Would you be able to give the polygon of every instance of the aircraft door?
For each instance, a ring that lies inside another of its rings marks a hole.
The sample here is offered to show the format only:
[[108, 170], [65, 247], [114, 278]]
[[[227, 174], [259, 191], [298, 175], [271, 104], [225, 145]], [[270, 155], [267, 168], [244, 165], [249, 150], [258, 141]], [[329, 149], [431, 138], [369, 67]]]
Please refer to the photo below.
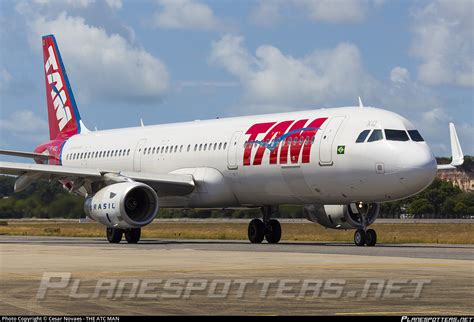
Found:
[[134, 171], [140, 172], [141, 170], [141, 157], [143, 153], [143, 149], [147, 139], [141, 139], [139, 140], [134, 153], [133, 165]]
[[229, 145], [228, 151], [227, 158], [228, 165], [227, 166], [229, 170], [236, 170], [238, 169], [238, 165], [237, 154], [239, 146], [239, 142], [242, 134], [242, 131], [238, 131], [233, 134], [233, 135]]
[[332, 155], [333, 153], [333, 143], [336, 135], [342, 123], [345, 118], [344, 116], [337, 116], [332, 118], [331, 118], [323, 133], [321, 140], [320, 147], [319, 156], [320, 154], [320, 160], [319, 164], [322, 166], [329, 166], [333, 165]]

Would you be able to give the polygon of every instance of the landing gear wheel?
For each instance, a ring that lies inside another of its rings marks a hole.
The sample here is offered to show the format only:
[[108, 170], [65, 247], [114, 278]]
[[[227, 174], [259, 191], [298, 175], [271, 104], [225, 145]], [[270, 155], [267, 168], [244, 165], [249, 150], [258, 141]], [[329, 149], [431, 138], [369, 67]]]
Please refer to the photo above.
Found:
[[139, 239], [140, 241], [141, 233], [141, 228], [133, 228], [125, 230], [125, 237], [128, 243], [138, 243]]
[[249, 223], [248, 230], [248, 238], [251, 243], [260, 243], [263, 241], [265, 228], [263, 221], [259, 219], [254, 219]]
[[265, 230], [265, 238], [267, 242], [272, 244], [277, 243], [280, 241], [282, 232], [281, 227], [279, 221], [275, 219], [270, 219], [266, 225]]
[[364, 230], [362, 229], [357, 229], [354, 234], [354, 241], [355, 245], [360, 246], [364, 246], [366, 242], [366, 234]]
[[120, 243], [121, 239], [122, 239], [123, 231], [122, 229], [113, 228], [111, 227], [107, 227], [106, 229], [106, 233], [107, 239], [109, 242], [110, 243]]
[[366, 245], [369, 246], [374, 246], [376, 243], [377, 239], [377, 235], [375, 231], [376, 230], [370, 229], [369, 228], [366, 232]]

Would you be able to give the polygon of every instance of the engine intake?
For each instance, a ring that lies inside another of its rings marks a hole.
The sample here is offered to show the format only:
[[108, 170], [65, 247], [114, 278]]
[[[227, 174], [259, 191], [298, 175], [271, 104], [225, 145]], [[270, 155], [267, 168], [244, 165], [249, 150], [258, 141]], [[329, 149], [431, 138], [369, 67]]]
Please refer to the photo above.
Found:
[[324, 227], [336, 229], [357, 229], [362, 227], [360, 212], [367, 212], [367, 217], [366, 225], [368, 226], [376, 220], [380, 210], [380, 205], [376, 203], [365, 204], [363, 208], [358, 208], [354, 202], [348, 205], [307, 205], [303, 208], [306, 219], [318, 223]]
[[145, 184], [137, 182], [123, 182], [113, 184], [105, 187], [92, 196], [86, 198], [84, 208], [86, 215], [92, 219], [97, 221], [109, 227], [120, 228], [136, 228], [144, 226], [148, 224], [156, 217], [159, 207], [157, 194], [151, 187]]

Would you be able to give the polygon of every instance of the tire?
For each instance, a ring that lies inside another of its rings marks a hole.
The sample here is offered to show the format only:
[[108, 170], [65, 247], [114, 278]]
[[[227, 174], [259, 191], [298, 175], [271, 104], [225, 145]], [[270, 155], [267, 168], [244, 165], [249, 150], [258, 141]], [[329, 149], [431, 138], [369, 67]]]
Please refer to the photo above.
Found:
[[361, 229], [357, 229], [354, 234], [354, 241], [355, 245], [360, 246], [364, 246], [366, 242], [366, 235], [365, 231]]
[[254, 219], [249, 223], [248, 230], [248, 238], [251, 243], [260, 243], [263, 241], [264, 237], [264, 231], [265, 229], [263, 221], [259, 219]]
[[366, 231], [366, 242], [367, 246], [375, 246], [375, 245], [377, 241], [377, 235], [375, 231], [376, 230], [370, 229]]
[[269, 220], [265, 228], [265, 239], [266, 239], [268, 243], [273, 244], [277, 243], [280, 241], [282, 232], [281, 226], [278, 220], [274, 219], [270, 219], [272, 220]]
[[132, 244], [136, 243], [140, 240], [141, 234], [141, 228], [133, 228], [125, 230], [125, 237], [128, 243], [132, 243]]
[[121, 239], [122, 240], [123, 231], [124, 230], [115, 228], [109, 227], [106, 228], [106, 233], [107, 239], [109, 242], [110, 243], [120, 243]]

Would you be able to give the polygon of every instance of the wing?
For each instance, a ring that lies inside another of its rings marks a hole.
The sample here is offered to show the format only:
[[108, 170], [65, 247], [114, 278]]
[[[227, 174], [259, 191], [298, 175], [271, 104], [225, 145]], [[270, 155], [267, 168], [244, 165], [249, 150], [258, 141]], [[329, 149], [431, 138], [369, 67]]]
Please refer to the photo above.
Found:
[[192, 175], [168, 174], [156, 174], [140, 172], [131, 172], [127, 171], [123, 172], [116, 171], [85, 168], [67, 167], [54, 165], [34, 164], [30, 164], [10, 162], [0, 162], [0, 174], [20, 176], [15, 187], [15, 191], [20, 191], [27, 187], [30, 182], [39, 178], [53, 180], [74, 180], [81, 179], [88, 180], [92, 182], [97, 181], [112, 182], [135, 181], [146, 183], [155, 189], [159, 195], [184, 195], [188, 194], [194, 190], [195, 184]]

